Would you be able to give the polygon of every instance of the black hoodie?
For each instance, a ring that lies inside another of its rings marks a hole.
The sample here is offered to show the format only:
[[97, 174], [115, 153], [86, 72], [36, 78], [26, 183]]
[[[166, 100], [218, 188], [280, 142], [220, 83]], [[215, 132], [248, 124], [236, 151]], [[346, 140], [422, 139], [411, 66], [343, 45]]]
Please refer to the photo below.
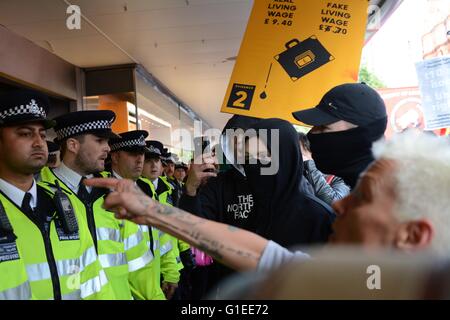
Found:
[[[327, 240], [330, 229], [332, 213], [320, 205], [318, 199], [313, 200], [308, 196], [295, 196], [299, 203], [294, 204], [292, 208], [286, 208], [290, 212], [293, 208], [296, 213], [303, 213], [303, 210], [299, 210], [299, 206], [303, 206], [312, 212], [303, 214], [297, 219], [293, 219], [295, 224], [285, 227], [288, 232], [285, 239], [280, 234], [282, 230], [279, 223], [275, 222], [274, 231], [276, 236], [272, 237], [270, 229], [264, 230], [266, 226], [259, 228], [257, 224], [265, 222], [271, 214], [267, 212], [261, 212], [261, 219], [257, 218], [260, 213], [256, 209], [254, 196], [247, 178], [232, 166], [229, 170], [219, 173], [217, 177], [209, 179], [206, 184], [198, 190], [197, 196], [193, 197], [183, 194], [180, 199], [179, 207], [184, 210], [208, 219], [229, 224], [254, 232], [258, 232], [271, 239], [276, 240], [285, 245], [290, 245], [301, 243], [323, 242]], [[256, 125], [260, 119], [234, 115], [223, 129], [241, 128], [245, 130]], [[291, 184], [296, 185], [301, 179], [301, 159], [297, 136], [295, 134], [295, 141], [297, 148], [290, 147], [294, 153], [292, 161], [297, 163], [298, 169], [288, 171], [293, 173], [295, 171], [295, 182]], [[214, 264], [214, 273], [208, 281], [216, 283], [234, 271], [219, 264]], [[299, 237], [295, 237], [291, 230], [297, 233], [297, 229], [301, 231]], [[283, 212], [280, 217], [290, 216], [289, 212]], [[288, 178], [288, 172], [284, 171], [284, 177]], [[308, 233], [303, 230], [312, 226]], [[295, 129], [290, 125], [289, 133]], [[283, 152], [288, 153], [288, 149], [283, 148]]]
[[[262, 129], [267, 130], [267, 135], [259, 135], [260, 139], [267, 145], [272, 157], [272, 166], [279, 169], [275, 175], [260, 175], [260, 169], [265, 165], [257, 164], [245, 164], [244, 168], [250, 188], [254, 197], [256, 213], [252, 218], [251, 225], [253, 231], [284, 246], [290, 246], [298, 244], [308, 244], [326, 242], [331, 231], [331, 226], [334, 216], [330, 207], [318, 199], [303, 192], [301, 186], [303, 167], [303, 163], [298, 140], [298, 134], [289, 122], [278, 119], [266, 119], [257, 123], [254, 127], [258, 133]], [[278, 129], [279, 141], [272, 141], [271, 133]], [[278, 153], [274, 147], [278, 144]]]
[[236, 169], [232, 168], [225, 172], [219, 173], [217, 177], [209, 179], [206, 184], [199, 189], [197, 196], [193, 197], [183, 194], [180, 199], [179, 207], [184, 210], [208, 219], [236, 226], [259, 234], [286, 246], [322, 242], [326, 242], [331, 229], [331, 225], [334, 215], [330, 207], [315, 197], [304, 193], [301, 188], [303, 164], [296, 131], [289, 122], [278, 119], [261, 120], [242, 116], [234, 116], [224, 129], [235, 128], [237, 121], [244, 131], [250, 127], [261, 129], [280, 129], [280, 170], [275, 176], [262, 176], [250, 174], [248, 178], [244, 176]]

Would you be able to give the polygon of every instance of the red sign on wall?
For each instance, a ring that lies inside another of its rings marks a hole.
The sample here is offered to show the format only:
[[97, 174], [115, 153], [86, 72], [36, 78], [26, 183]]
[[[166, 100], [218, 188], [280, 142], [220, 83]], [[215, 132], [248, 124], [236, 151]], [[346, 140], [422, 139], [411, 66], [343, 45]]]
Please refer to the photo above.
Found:
[[[422, 108], [422, 100], [419, 88], [417, 87], [408, 87], [404, 88], [380, 89], [377, 90], [383, 99], [386, 105], [388, 117], [388, 124], [385, 135], [388, 140], [393, 134], [401, 132], [409, 128], [416, 128], [422, 131], [425, 127], [424, 115]], [[448, 129], [434, 130], [437, 135], [445, 135], [450, 133]]]

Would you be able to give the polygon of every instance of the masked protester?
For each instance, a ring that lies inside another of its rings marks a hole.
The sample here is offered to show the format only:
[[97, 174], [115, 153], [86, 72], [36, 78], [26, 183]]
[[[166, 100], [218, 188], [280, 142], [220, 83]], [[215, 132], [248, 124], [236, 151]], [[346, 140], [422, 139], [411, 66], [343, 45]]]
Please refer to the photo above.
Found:
[[343, 178], [346, 184], [354, 188], [359, 176], [374, 160], [371, 150], [372, 144], [383, 136], [386, 129], [387, 121], [386, 107], [379, 94], [364, 83], [353, 83], [336, 86], [326, 93], [320, 102], [315, 108], [294, 112], [293, 116], [299, 121], [314, 126], [308, 134], [313, 158], [319, 170], [326, 174], [332, 174]]
[[[248, 140], [246, 150], [248, 160], [244, 166], [245, 173], [252, 192], [254, 196], [257, 214], [252, 217], [252, 226], [256, 233], [286, 246], [291, 246], [295, 244], [308, 244], [326, 242], [331, 231], [331, 226], [334, 216], [330, 207], [318, 199], [302, 191], [301, 181], [303, 177], [303, 163], [297, 133], [291, 124], [286, 121], [278, 119], [266, 119], [259, 122], [253, 127], [256, 135]], [[274, 174], [265, 174], [262, 169], [273, 168]], [[266, 147], [268, 152], [262, 152]], [[258, 143], [254, 144], [257, 138]]]

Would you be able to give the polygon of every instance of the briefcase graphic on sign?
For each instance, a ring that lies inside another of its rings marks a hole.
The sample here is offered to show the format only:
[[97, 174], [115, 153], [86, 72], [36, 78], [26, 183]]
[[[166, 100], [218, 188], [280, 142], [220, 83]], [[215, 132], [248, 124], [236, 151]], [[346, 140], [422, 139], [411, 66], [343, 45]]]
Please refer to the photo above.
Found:
[[334, 60], [334, 58], [319, 41], [316, 36], [312, 36], [302, 42], [297, 39], [293, 39], [285, 44], [287, 50], [275, 56], [276, 59], [287, 73], [292, 80], [295, 81], [319, 68], [324, 65]]

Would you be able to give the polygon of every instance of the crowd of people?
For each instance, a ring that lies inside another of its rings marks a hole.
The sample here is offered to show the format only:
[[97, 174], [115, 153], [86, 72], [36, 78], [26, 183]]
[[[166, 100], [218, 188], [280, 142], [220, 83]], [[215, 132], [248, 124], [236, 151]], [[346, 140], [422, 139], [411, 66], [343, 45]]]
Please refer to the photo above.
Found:
[[[337, 245], [351, 245], [368, 249], [387, 249], [412, 255], [427, 251], [437, 260], [450, 256], [450, 221], [448, 217], [450, 205], [450, 145], [447, 139], [414, 131], [405, 132], [388, 141], [382, 139], [387, 125], [386, 107], [378, 93], [365, 84], [353, 83], [337, 86], [326, 93], [316, 107], [292, 113], [296, 119], [313, 127], [307, 134], [299, 134], [289, 122], [279, 119], [261, 119], [236, 115], [229, 120], [214, 153], [203, 153], [188, 165], [182, 162], [149, 132], [143, 130], [115, 133], [110, 129], [115, 119], [114, 112], [107, 110], [77, 111], [48, 120], [49, 100], [40, 93], [25, 90], [1, 94], [0, 102], [0, 299], [96, 299], [145, 300], [221, 298], [237, 298], [224, 294], [229, 291], [224, 280], [240, 270], [266, 274], [259, 283], [279, 282], [274, 273], [294, 262], [306, 265], [315, 256], [312, 247], [325, 249]], [[46, 131], [52, 127], [56, 135], [55, 142], [46, 141]], [[249, 282], [248, 287], [257, 288], [257, 283]], [[51, 156], [58, 149], [60, 157]], [[277, 132], [268, 135], [261, 132]]]

